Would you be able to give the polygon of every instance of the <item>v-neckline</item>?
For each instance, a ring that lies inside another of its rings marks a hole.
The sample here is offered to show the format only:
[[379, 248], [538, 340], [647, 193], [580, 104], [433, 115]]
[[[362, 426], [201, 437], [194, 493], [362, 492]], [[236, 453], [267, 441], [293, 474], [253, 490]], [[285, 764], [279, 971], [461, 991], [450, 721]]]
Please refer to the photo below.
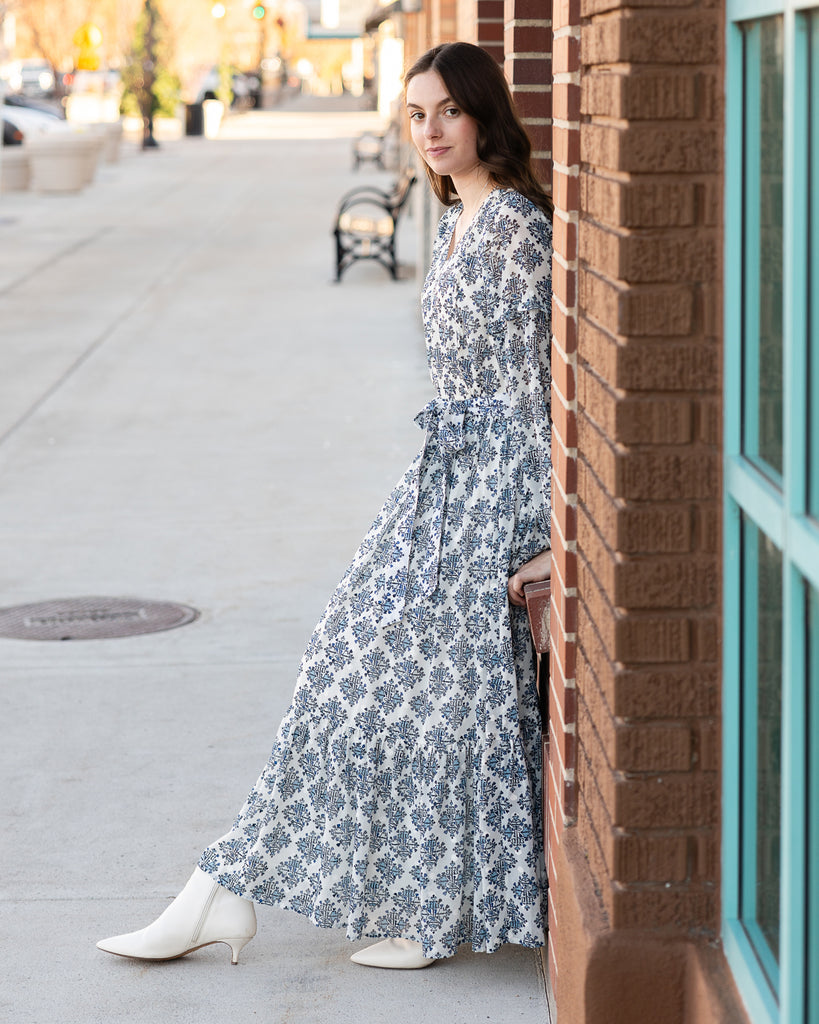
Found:
[[448, 247], [444, 262], [446, 265], [451, 261], [455, 253], [475, 225], [482, 210], [485, 204], [498, 189], [497, 185], [495, 188], [491, 189], [482, 200], [471, 220], [458, 240], [455, 240], [455, 233], [458, 221], [463, 213], [463, 203], [461, 203], [461, 210], [457, 217], [455, 217]]

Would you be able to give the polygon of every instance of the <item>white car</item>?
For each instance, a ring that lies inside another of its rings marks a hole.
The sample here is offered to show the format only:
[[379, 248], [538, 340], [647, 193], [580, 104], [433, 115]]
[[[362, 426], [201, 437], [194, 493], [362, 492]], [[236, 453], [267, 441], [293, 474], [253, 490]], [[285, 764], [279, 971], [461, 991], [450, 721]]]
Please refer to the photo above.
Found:
[[[0, 109], [3, 121], [11, 125], [14, 130], [22, 135], [22, 139], [16, 140], [21, 142], [25, 140], [26, 136], [52, 132], [64, 132], [73, 130], [69, 124], [56, 116], [32, 109], [11, 106], [4, 104]], [[4, 129], [4, 137], [6, 133]]]

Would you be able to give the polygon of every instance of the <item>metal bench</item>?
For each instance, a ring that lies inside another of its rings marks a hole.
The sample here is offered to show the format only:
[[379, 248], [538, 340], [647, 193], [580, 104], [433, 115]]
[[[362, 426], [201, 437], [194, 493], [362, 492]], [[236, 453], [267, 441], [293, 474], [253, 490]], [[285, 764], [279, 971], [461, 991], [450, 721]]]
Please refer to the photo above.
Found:
[[398, 123], [394, 121], [383, 132], [368, 131], [361, 134], [353, 143], [353, 169], [357, 170], [363, 163], [370, 162], [382, 169], [387, 169], [388, 165], [397, 154], [400, 134]]
[[398, 265], [395, 244], [396, 228], [416, 178], [414, 171], [407, 169], [389, 192], [370, 186], [360, 186], [342, 196], [336, 215], [334, 231], [336, 242], [336, 281], [340, 281], [343, 272], [355, 261], [372, 258], [389, 270], [394, 280], [398, 278]]

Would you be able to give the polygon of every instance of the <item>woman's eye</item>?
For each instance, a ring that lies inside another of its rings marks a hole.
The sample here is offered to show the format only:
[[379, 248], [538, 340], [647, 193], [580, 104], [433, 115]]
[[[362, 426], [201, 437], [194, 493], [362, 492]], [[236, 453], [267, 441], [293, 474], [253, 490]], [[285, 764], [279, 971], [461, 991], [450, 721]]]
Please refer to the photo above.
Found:
[[417, 111], [410, 114], [410, 121], [419, 121], [422, 117], [422, 112]]
[[447, 116], [452, 117], [457, 116], [460, 112], [458, 108], [453, 107], [447, 108], [446, 112]]

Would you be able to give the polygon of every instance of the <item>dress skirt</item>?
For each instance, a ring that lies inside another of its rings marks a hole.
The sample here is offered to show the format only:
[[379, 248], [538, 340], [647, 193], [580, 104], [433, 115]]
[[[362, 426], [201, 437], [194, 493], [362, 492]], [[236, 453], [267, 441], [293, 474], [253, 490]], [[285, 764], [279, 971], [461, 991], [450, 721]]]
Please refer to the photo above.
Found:
[[270, 759], [228, 834], [204, 851], [199, 865], [235, 894], [302, 913], [321, 927], [344, 927], [348, 937], [404, 937], [421, 942], [426, 957], [450, 957], [461, 942], [488, 953], [509, 942], [529, 946], [543, 945], [546, 887], [541, 823], [541, 732], [532, 648], [525, 611], [507, 603], [508, 573], [549, 544], [540, 516], [525, 514], [525, 446], [515, 414], [502, 399], [453, 402], [438, 397], [417, 418], [426, 435], [423, 448], [384, 505], [316, 627], [302, 661], [293, 702], [280, 727]]

